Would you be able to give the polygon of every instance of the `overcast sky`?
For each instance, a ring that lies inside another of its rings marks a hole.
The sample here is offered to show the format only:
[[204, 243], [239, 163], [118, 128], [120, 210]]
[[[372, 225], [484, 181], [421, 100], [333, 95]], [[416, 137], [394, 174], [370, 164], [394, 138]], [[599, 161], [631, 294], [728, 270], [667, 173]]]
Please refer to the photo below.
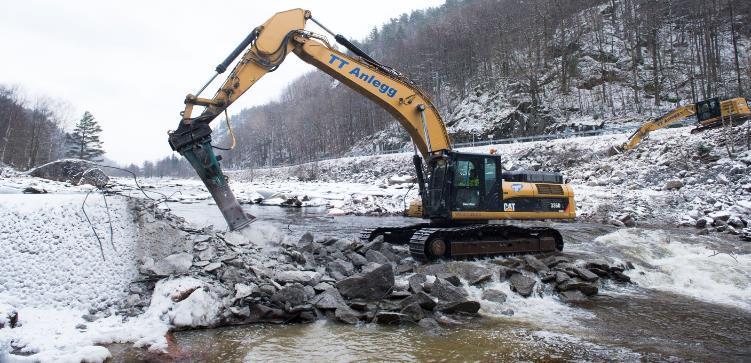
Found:
[[[103, 139], [107, 157], [123, 164], [156, 159], [170, 154], [166, 132], [176, 127], [186, 94], [195, 92], [212, 75], [214, 67], [254, 28], [276, 12], [299, 7], [311, 10], [315, 18], [334, 31], [356, 40], [364, 39], [372, 28], [411, 10], [439, 6], [445, 0], [313, 1], [193, 1], [180, 1], [25, 0], [0, 2], [0, 84], [20, 86], [28, 97], [45, 96], [66, 101], [70, 106], [67, 111], [72, 125], [85, 110], [92, 112], [104, 128]], [[272, 100], [296, 77], [314, 68], [292, 56], [275, 72], [266, 76], [229, 109], [236, 114], [240, 109]], [[220, 77], [203, 96], [211, 96], [224, 79]], [[307, 29], [323, 33], [316, 25], [309, 21]]]

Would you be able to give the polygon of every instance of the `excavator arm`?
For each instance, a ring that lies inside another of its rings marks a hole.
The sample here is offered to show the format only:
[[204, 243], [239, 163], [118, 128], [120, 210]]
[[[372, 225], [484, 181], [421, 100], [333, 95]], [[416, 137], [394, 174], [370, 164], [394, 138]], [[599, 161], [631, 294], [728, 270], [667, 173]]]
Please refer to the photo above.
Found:
[[[331, 32], [315, 20], [307, 10], [294, 9], [277, 13], [262, 25], [253, 30], [246, 38], [216, 69], [217, 73], [196, 95], [190, 94], [186, 96], [182, 119], [177, 129], [169, 134], [169, 141], [172, 148], [187, 158], [204, 183], [222, 212], [231, 230], [241, 229], [253, 221], [254, 217], [244, 213], [237, 202], [219, 165], [220, 158], [213, 153], [210, 123], [257, 82], [263, 76], [279, 67], [289, 53], [294, 52], [299, 58], [325, 72], [337, 80], [373, 101], [388, 111], [408, 133], [424, 160], [450, 152], [451, 145], [444, 123], [435, 107], [411, 80], [387, 66], [379, 63], [340, 35], [333, 35], [337, 42], [352, 52], [350, 56], [331, 47], [325, 38], [304, 29], [306, 21], [310, 19], [327, 31]], [[199, 98], [200, 94], [213, 79], [227, 68], [242, 51], [247, 50], [212, 99]], [[425, 196], [422, 162], [416, 154], [415, 159], [421, 196]], [[204, 110], [198, 117], [192, 117], [194, 106], [204, 106]]]
[[649, 120], [643, 124], [629, 137], [628, 141], [623, 144], [620, 149], [623, 151], [634, 149], [641, 141], [645, 137], [651, 132], [671, 125], [692, 116], [696, 113], [696, 108], [694, 104], [690, 104], [677, 108], [662, 116], [656, 119]]

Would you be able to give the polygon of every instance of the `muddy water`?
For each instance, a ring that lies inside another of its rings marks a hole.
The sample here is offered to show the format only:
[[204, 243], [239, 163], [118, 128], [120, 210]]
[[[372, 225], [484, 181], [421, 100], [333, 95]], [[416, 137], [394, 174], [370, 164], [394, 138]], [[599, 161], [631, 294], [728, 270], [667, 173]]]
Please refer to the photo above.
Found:
[[[258, 325], [194, 331], [178, 332], [174, 337], [183, 359], [213, 362], [242, 361], [390, 361], [413, 360], [440, 361], [578, 360], [591, 361], [659, 361], [686, 360], [709, 361], [751, 361], [751, 300], [746, 289], [751, 289], [751, 260], [748, 246], [731, 239], [692, 236], [689, 230], [639, 229], [627, 232], [601, 225], [555, 224], [566, 237], [566, 252], [575, 255], [591, 255], [604, 254], [617, 260], [634, 262], [638, 267], [631, 277], [640, 284], [631, 286], [605, 285], [597, 297], [585, 303], [564, 304], [548, 290], [525, 300], [512, 293], [504, 306], [483, 303], [482, 318], [469, 321], [460, 327], [444, 329], [436, 335], [413, 326], [384, 327], [375, 325], [349, 326], [326, 321], [305, 325], [276, 326]], [[327, 217], [322, 209], [295, 209], [249, 206], [248, 211], [289, 231], [294, 237], [310, 230], [318, 235], [355, 236], [363, 227], [414, 223], [413, 219], [397, 217]], [[215, 207], [204, 204], [172, 205], [175, 213], [197, 223], [209, 223], [221, 228], [224, 222]], [[137, 361], [154, 359], [143, 351], [126, 345], [110, 346], [116, 361]], [[510, 307], [516, 312], [512, 317], [499, 312]], [[507, 283], [495, 283], [497, 288], [507, 291]]]

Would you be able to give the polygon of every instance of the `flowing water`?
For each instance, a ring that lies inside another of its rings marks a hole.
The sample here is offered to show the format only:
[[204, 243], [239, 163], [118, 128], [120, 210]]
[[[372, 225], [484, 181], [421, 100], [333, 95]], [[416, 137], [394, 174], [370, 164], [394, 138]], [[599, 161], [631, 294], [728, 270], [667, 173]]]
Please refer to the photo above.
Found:
[[[607, 256], [617, 261], [631, 261], [637, 266], [628, 273], [636, 283], [629, 286], [606, 284], [595, 298], [583, 303], [569, 304], [562, 302], [549, 290], [525, 299], [510, 291], [507, 283], [493, 282], [493, 287], [506, 292], [509, 300], [501, 306], [483, 300], [480, 318], [470, 319], [461, 326], [443, 329], [436, 333], [413, 326], [346, 325], [324, 320], [304, 325], [257, 325], [179, 332], [173, 335], [183, 360], [215, 362], [246, 361], [390, 361], [413, 360], [438, 361], [507, 361], [511, 360], [560, 361], [751, 361], [751, 245], [728, 236], [694, 236], [691, 230], [647, 228], [617, 229], [605, 225], [553, 223], [565, 237], [567, 255]], [[378, 225], [400, 225], [415, 223], [414, 219], [394, 217], [325, 216], [325, 209], [264, 207], [245, 206], [249, 212], [286, 230], [294, 239], [308, 230], [319, 236], [356, 237], [360, 229]], [[194, 222], [223, 228], [224, 221], [215, 207], [204, 203], [172, 204], [173, 212]], [[156, 359], [143, 350], [126, 345], [111, 345], [114, 361], [135, 361]], [[471, 287], [470, 294], [479, 298], [481, 290]], [[510, 308], [516, 312], [512, 317], [500, 313]]]

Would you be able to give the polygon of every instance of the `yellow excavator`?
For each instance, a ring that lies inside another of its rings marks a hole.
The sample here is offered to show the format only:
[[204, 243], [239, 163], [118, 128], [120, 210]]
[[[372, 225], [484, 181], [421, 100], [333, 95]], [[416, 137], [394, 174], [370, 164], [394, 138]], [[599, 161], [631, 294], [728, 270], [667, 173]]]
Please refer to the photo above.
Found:
[[712, 98], [692, 104], [685, 105], [675, 109], [660, 117], [649, 120], [643, 124], [629, 137], [628, 141], [623, 144], [619, 147], [614, 147], [614, 152], [622, 152], [633, 149], [652, 131], [667, 127], [690, 117], [696, 115], [697, 119], [697, 127], [691, 130], [691, 133], [696, 133], [707, 129], [719, 127], [725, 125], [737, 125], [751, 118], [751, 111], [745, 98], [736, 98], [720, 101], [719, 98]]
[[[380, 236], [390, 243], [408, 245], [412, 256], [418, 260], [517, 253], [533, 253], [559, 250], [563, 249], [563, 239], [556, 229], [545, 227], [523, 227], [495, 222], [510, 220], [573, 220], [576, 214], [573, 188], [564, 182], [561, 174], [545, 172], [502, 171], [502, 155], [466, 153], [453, 151], [442, 117], [427, 96], [406, 76], [377, 61], [339, 34], [335, 34], [311, 16], [310, 10], [295, 9], [278, 13], [252, 31], [216, 69], [214, 76], [195, 94], [187, 95], [178, 128], [168, 134], [171, 148], [187, 158], [215, 200], [231, 230], [240, 230], [256, 219], [243, 211], [236, 200], [220, 167], [221, 157], [214, 154], [209, 123], [222, 113], [264, 75], [277, 69], [288, 54], [292, 53], [386, 109], [408, 133], [415, 147], [413, 159], [422, 209], [422, 217], [431, 221], [400, 227], [381, 227], [362, 231], [361, 239], [368, 241]], [[243, 55], [213, 98], [200, 98], [200, 93], [244, 51]], [[337, 43], [349, 50], [349, 54], [338, 51], [322, 36], [304, 29], [308, 19], [333, 36]], [[194, 106], [206, 107], [200, 115], [192, 116]]]

